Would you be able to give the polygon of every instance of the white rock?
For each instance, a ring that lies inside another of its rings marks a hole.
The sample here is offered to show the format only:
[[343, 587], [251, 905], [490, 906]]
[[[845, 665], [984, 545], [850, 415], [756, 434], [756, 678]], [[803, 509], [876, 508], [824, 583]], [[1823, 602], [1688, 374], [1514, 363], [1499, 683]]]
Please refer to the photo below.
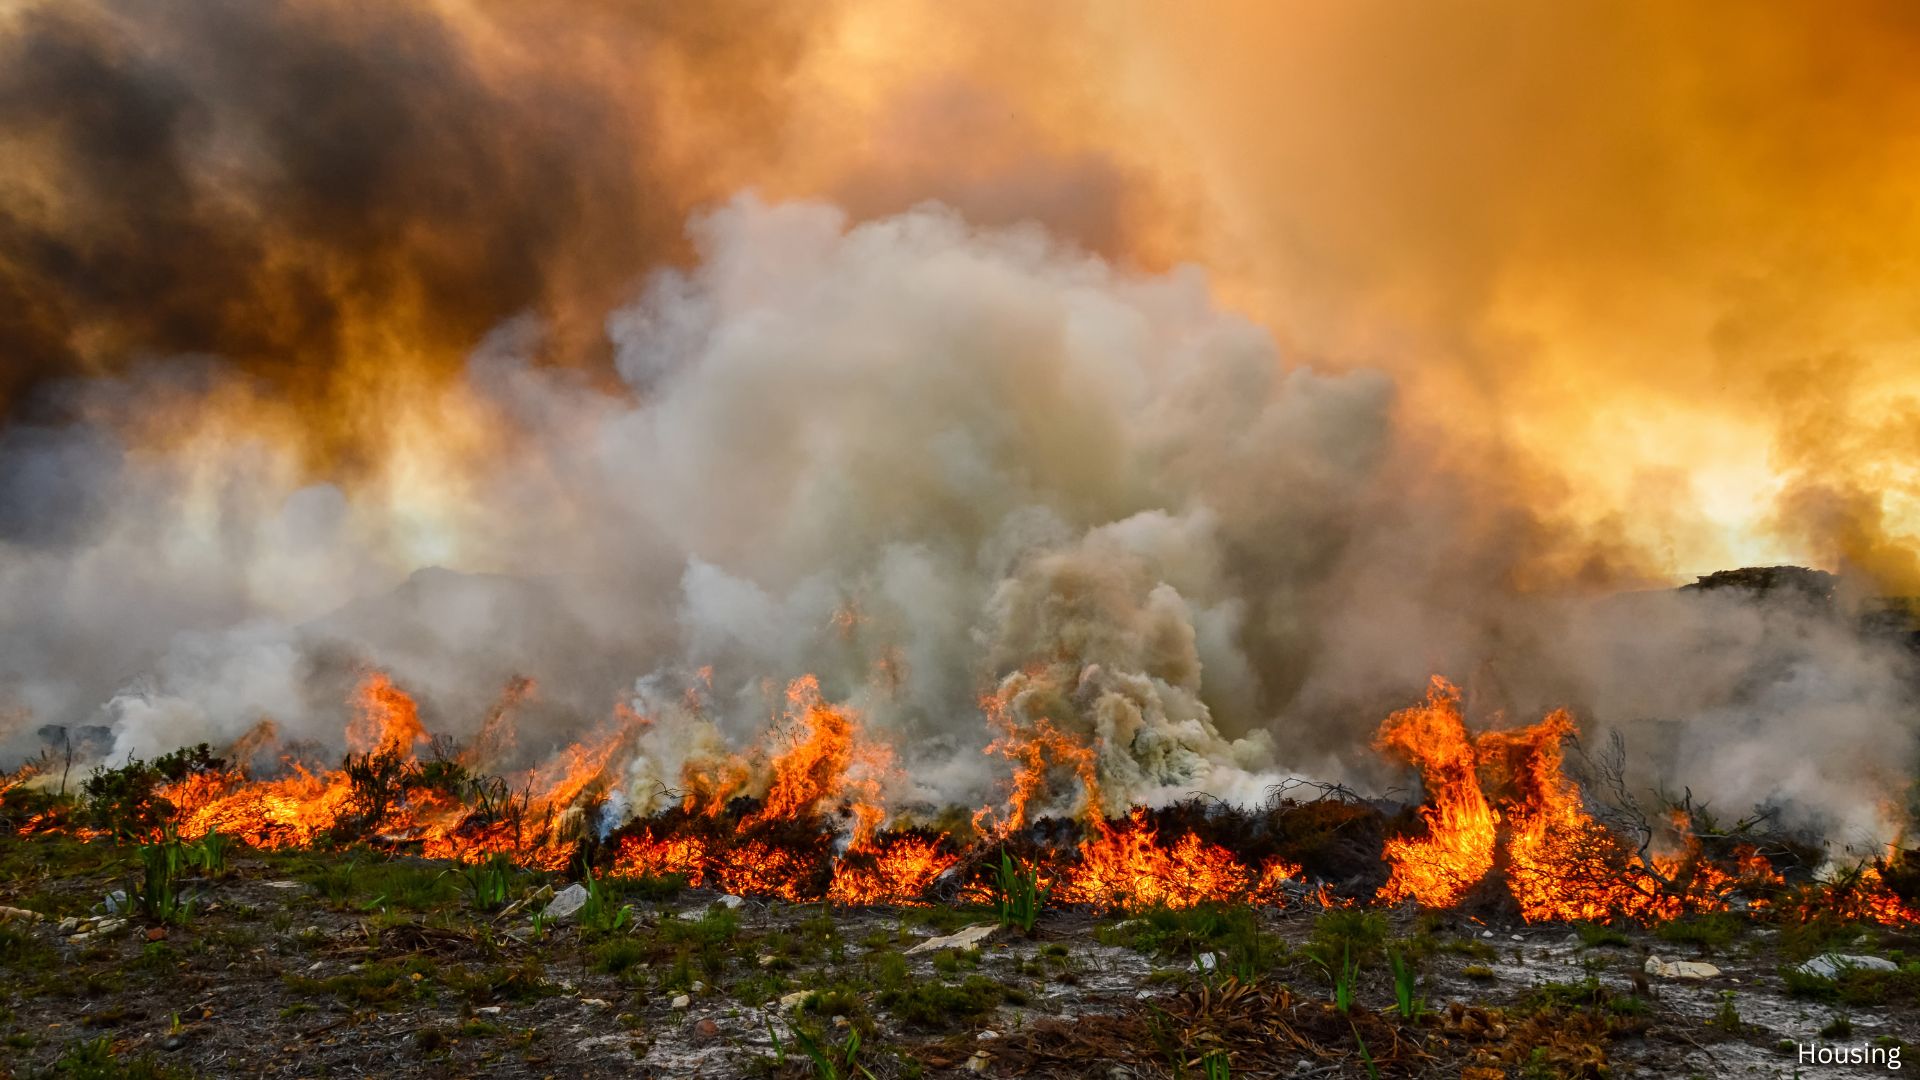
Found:
[[983, 1051], [976, 1051], [965, 1063], [966, 1071], [978, 1073], [984, 1072], [990, 1067], [991, 1056]]
[[1201, 972], [1211, 972], [1216, 969], [1218, 962], [1216, 954], [1209, 952], [1199, 954], [1189, 966], [1189, 970]]
[[80, 925], [80, 920], [75, 917], [66, 917], [61, 920], [57, 927], [57, 932], [64, 934], [70, 934], [76, 932]]
[[779, 1000], [780, 1008], [784, 1011], [790, 1011], [802, 1005], [813, 992], [809, 990], [800, 990], [783, 995]]
[[594, 998], [581, 999], [581, 1004], [590, 1006], [609, 1007], [610, 1003], [604, 999]]
[[1702, 980], [1716, 977], [1721, 974], [1720, 969], [1713, 965], [1699, 962], [1681, 961], [1668, 962], [1657, 956], [1649, 955], [1643, 970], [1648, 974], [1663, 978], [1689, 980]]
[[1481, 935], [1483, 939], [1490, 939], [1494, 937], [1494, 933], [1490, 930], [1485, 930]]
[[577, 914], [588, 900], [588, 891], [582, 883], [573, 883], [555, 895], [545, 908], [544, 913], [548, 919], [559, 921], [568, 919]]
[[119, 933], [127, 928], [129, 922], [124, 919], [106, 919], [96, 925], [93, 932], [99, 936], [107, 936]]
[[263, 883], [266, 887], [278, 889], [295, 889], [300, 887], [300, 883], [292, 880], [277, 880]]
[[670, 1003], [671, 1008], [676, 1009], [684, 1009], [689, 1007], [691, 1002], [690, 996], [686, 994], [681, 994], [673, 998]]
[[704, 982], [695, 980], [690, 987], [690, 993], [697, 995], [703, 993], [707, 988]]
[[951, 935], [931, 938], [916, 945], [905, 951], [905, 955], [913, 955], [943, 949], [968, 949], [977, 948], [980, 942], [994, 933], [999, 929], [999, 925], [982, 923], [969, 926]]
[[504, 1009], [500, 1006], [486, 1006], [478, 1008], [475, 1011], [480, 1014], [485, 1015], [499, 1015]]
[[742, 906], [745, 902], [744, 898], [740, 896], [731, 894], [727, 894], [719, 898], [718, 902], [724, 907], [729, 910], [736, 910]]
[[991, 1029], [986, 1029], [977, 1033], [977, 1038], [981, 1040], [990, 1040], [999, 1038], [1001, 1034]]
[[1845, 971], [1851, 969], [1887, 971], [1897, 970], [1897, 965], [1885, 959], [1872, 956], [1828, 953], [1800, 965], [1797, 969], [1800, 973], [1827, 979], [1836, 979]]

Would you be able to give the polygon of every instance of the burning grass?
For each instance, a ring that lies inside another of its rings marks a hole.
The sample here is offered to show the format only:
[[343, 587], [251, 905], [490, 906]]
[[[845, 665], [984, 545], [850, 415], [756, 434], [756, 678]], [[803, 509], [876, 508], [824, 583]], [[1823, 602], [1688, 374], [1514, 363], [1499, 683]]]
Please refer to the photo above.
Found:
[[[481, 910], [499, 910], [515, 873], [564, 871], [645, 895], [696, 887], [796, 903], [907, 906], [957, 901], [995, 909], [1001, 922], [1031, 933], [1042, 909], [1067, 907], [1100, 913], [1214, 911], [1239, 905], [1320, 910], [1406, 904], [1542, 922], [1657, 924], [1670, 943], [1718, 945], [1747, 917], [1801, 923], [1823, 918], [1883, 925], [1920, 924], [1913, 855], [1897, 851], [1819, 881], [1806, 872], [1803, 851], [1746, 823], [1729, 830], [1685, 805], [1673, 808], [1656, 836], [1607, 823], [1565, 766], [1573, 718], [1559, 711], [1530, 726], [1470, 734], [1453, 687], [1436, 677], [1423, 704], [1390, 715], [1376, 744], [1418, 771], [1425, 796], [1414, 818], [1396, 817], [1340, 788], [1288, 789], [1257, 810], [1193, 801], [1105, 818], [1096, 754], [1043, 717], [1016, 724], [994, 698], [984, 704], [999, 736], [987, 750], [1011, 767], [1003, 802], [935, 827], [883, 804], [893, 757], [850, 709], [826, 701], [811, 678], [789, 686], [781, 719], [753, 755], [689, 760], [683, 793], [664, 811], [620, 821], [611, 816], [622, 776], [649, 721], [622, 709], [600, 734], [518, 774], [480, 773], [515, 743], [511, 712], [534, 688], [516, 680], [469, 748], [431, 737], [407, 693], [376, 672], [354, 694], [346, 758], [333, 770], [288, 757], [280, 775], [257, 778], [235, 761], [262, 754], [268, 736], [256, 731], [227, 756], [202, 746], [93, 772], [75, 798], [48, 794], [43, 784], [17, 776], [0, 793], [0, 820], [19, 835], [138, 839], [163, 856], [219, 861], [236, 845], [264, 851], [360, 852], [301, 873], [321, 894], [422, 911], [464, 892]], [[1074, 820], [1031, 816], [1040, 794], [1062, 784], [1079, 787], [1082, 814]], [[462, 862], [462, 872], [413, 873], [384, 855]]]

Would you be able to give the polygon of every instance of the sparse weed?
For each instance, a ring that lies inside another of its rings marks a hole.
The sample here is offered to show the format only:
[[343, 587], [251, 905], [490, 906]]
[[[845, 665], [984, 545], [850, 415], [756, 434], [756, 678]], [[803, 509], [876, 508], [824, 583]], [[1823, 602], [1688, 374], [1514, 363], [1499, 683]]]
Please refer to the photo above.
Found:
[[510, 857], [505, 852], [496, 852], [483, 861], [463, 865], [450, 873], [458, 872], [474, 910], [483, 913], [492, 913], [504, 907], [508, 901], [512, 882], [517, 870]]
[[1003, 848], [996, 876], [994, 894], [1002, 927], [1017, 927], [1024, 933], [1030, 934], [1047, 899], [1048, 890], [1039, 884], [1037, 870], [1019, 859]]
[[1390, 953], [1394, 982], [1396, 1009], [1403, 1020], [1414, 1021], [1424, 1014], [1426, 1007], [1424, 998], [1415, 996], [1417, 976], [1410, 963], [1400, 951], [1395, 950]]

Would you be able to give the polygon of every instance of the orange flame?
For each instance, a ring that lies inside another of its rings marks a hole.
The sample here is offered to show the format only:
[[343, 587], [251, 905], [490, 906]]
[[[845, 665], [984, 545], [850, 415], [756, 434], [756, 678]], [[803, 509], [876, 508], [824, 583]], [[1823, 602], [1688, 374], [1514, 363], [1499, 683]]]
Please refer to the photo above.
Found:
[[1496, 823], [1476, 775], [1476, 759], [1459, 710], [1460, 692], [1443, 678], [1433, 676], [1425, 704], [1393, 713], [1375, 738], [1375, 749], [1398, 752], [1419, 769], [1429, 802], [1420, 811], [1430, 830], [1426, 837], [1389, 839], [1384, 854], [1394, 868], [1380, 895], [1388, 903], [1410, 898], [1427, 907], [1451, 907], [1492, 869]]

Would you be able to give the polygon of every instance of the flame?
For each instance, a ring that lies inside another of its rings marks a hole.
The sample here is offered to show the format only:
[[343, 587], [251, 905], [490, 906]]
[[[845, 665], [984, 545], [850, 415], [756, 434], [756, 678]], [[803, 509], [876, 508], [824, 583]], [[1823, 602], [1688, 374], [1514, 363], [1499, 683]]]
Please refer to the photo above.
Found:
[[823, 804], [843, 800], [849, 803], [856, 822], [855, 845], [870, 841], [886, 815], [880, 803], [880, 784], [893, 759], [888, 748], [864, 740], [856, 712], [823, 702], [817, 680], [811, 675], [796, 679], [787, 689], [787, 716], [792, 728], [791, 745], [771, 762], [772, 782], [760, 813], [749, 819], [749, 824], [810, 819]]
[[349, 750], [361, 754], [410, 756], [415, 745], [427, 742], [428, 737], [419, 719], [417, 707], [412, 698], [398, 688], [384, 672], [372, 672], [362, 682], [357, 692], [357, 711], [346, 731]]
[[[973, 837], [892, 824], [882, 794], [897, 770], [890, 748], [868, 736], [858, 710], [826, 700], [812, 676], [788, 684], [778, 725], [757, 753], [688, 763], [689, 793], [682, 806], [629, 826], [609, 842], [613, 875], [683, 878], [690, 885], [784, 900], [896, 905], [924, 903], [944, 879], [963, 901], [989, 900], [993, 849], [1018, 844], [1055, 902], [1123, 912], [1223, 902], [1349, 906], [1366, 898], [1340, 895], [1286, 858], [1245, 859], [1190, 826], [1172, 827], [1141, 806], [1114, 820], [1101, 815], [1097, 744], [1073, 735], [1047, 716], [1043, 671], [1011, 676], [981, 707], [997, 734], [987, 752], [1008, 762], [1004, 804], [979, 809]], [[1382, 849], [1391, 873], [1373, 902], [1457, 906], [1484, 882], [1499, 882], [1528, 922], [1627, 919], [1649, 922], [1736, 906], [1770, 917], [1920, 924], [1920, 913], [1887, 883], [1889, 868], [1904, 857], [1897, 844], [1873, 863], [1828, 880], [1789, 885], [1757, 846], [1741, 844], [1710, 858], [1687, 813], [1675, 810], [1664, 823], [1663, 850], [1631, 844], [1589, 811], [1580, 787], [1566, 772], [1564, 744], [1577, 730], [1572, 714], [1558, 709], [1531, 726], [1469, 734], [1455, 686], [1435, 676], [1422, 703], [1388, 716], [1374, 744], [1417, 768], [1424, 786], [1423, 835], [1390, 837]], [[244, 766], [275, 737], [269, 721], [242, 736], [229, 755], [242, 764], [188, 774], [158, 790], [171, 825], [187, 840], [218, 830], [260, 848], [309, 847], [350, 838], [411, 847], [427, 857], [472, 861], [503, 852], [524, 865], [559, 871], [575, 863], [601, 804], [620, 780], [651, 720], [620, 706], [592, 737], [563, 747], [535, 767], [495, 778], [472, 771], [517, 745], [511, 716], [536, 688], [525, 679], [509, 682], [470, 747], [455, 754], [428, 737], [413, 699], [382, 672], [367, 674], [351, 695], [347, 761], [340, 769], [316, 770], [290, 760], [282, 777], [253, 779]], [[1077, 793], [1078, 841], [1042, 843], [1033, 815], [1040, 799]], [[21, 835], [58, 831], [87, 840], [105, 834], [53, 811], [31, 815], [15, 829]], [[0, 780], [0, 795], [35, 778], [29, 768]]]
[[1053, 888], [1053, 896], [1061, 902], [1086, 904], [1105, 909], [1134, 910], [1159, 906], [1178, 909], [1213, 902], [1247, 897], [1256, 878], [1223, 847], [1208, 843], [1189, 830], [1170, 846], [1160, 844], [1142, 809], [1135, 809], [1122, 824], [1097, 823], [1094, 836], [1080, 845], [1078, 863], [1068, 868]]
[[707, 843], [703, 838], [691, 835], [669, 835], [656, 837], [650, 830], [620, 838], [614, 860], [613, 872], [616, 876], [635, 877], [680, 877], [696, 888], [707, 883], [709, 858]]
[[1451, 907], [1492, 869], [1496, 822], [1476, 776], [1476, 758], [1459, 710], [1460, 692], [1440, 676], [1433, 676], [1424, 705], [1395, 712], [1384, 723], [1374, 742], [1376, 749], [1399, 753], [1419, 769], [1428, 798], [1420, 813], [1430, 831], [1426, 837], [1394, 838], [1386, 842], [1385, 857], [1394, 867], [1380, 898], [1390, 903], [1409, 898], [1428, 907]]
[[834, 902], [853, 904], [920, 904], [934, 882], [957, 862], [959, 856], [944, 849], [945, 834], [933, 837], [904, 833], [875, 838], [864, 845], [851, 848], [835, 866], [827, 897]]
[[1057, 769], [1069, 770], [1084, 794], [1084, 812], [1098, 817], [1102, 804], [1097, 745], [1088, 745], [1054, 725], [1044, 714], [1035, 714], [1024, 723], [1019, 719], [1028, 712], [1017, 707], [1023, 695], [1029, 692], [1037, 672], [1032, 670], [1005, 680], [996, 694], [983, 698], [980, 706], [996, 736], [983, 752], [1005, 758], [1013, 765], [1004, 810], [983, 806], [972, 816], [975, 830], [999, 839], [1022, 829], [1029, 823], [1029, 809], [1034, 797], [1047, 789], [1050, 774]]

